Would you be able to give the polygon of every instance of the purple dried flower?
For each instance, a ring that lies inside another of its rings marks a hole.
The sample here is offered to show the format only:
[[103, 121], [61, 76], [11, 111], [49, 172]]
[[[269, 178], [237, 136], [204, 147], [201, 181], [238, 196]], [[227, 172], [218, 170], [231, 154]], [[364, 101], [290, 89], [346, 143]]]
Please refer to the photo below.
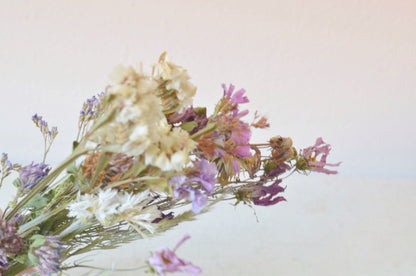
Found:
[[104, 98], [104, 92], [102, 92], [93, 97], [89, 99], [87, 99], [84, 103], [80, 113], [80, 122], [84, 121], [88, 121], [95, 118], [97, 114], [98, 114], [102, 107], [102, 102]]
[[11, 162], [9, 161], [8, 156], [6, 153], [2, 153], [1, 164], [3, 168], [3, 170], [9, 171], [13, 169], [13, 166]]
[[36, 114], [32, 116], [32, 120], [39, 129], [44, 136], [44, 138], [52, 142], [57, 135], [58, 134], [58, 130], [57, 127], [53, 127], [50, 129], [49, 130], [48, 124], [44, 119], [43, 121], [43, 117]]
[[8, 158], [8, 156], [6, 153], [2, 153], [2, 156], [0, 161], [1, 167], [1, 171], [0, 169], [1, 174], [1, 178], [0, 185], [1, 187], [2, 180], [8, 176], [10, 175], [13, 170], [18, 170], [20, 167], [20, 165], [16, 164], [12, 164]]
[[208, 200], [207, 196], [200, 191], [191, 187], [190, 185], [184, 184], [183, 185], [175, 186], [174, 191], [174, 196], [178, 199], [184, 199], [188, 200], [192, 202], [192, 209], [194, 213], [198, 213], [206, 207]]
[[20, 187], [24, 190], [30, 190], [45, 177], [47, 176], [51, 168], [47, 165], [43, 163], [35, 164], [31, 163], [31, 164], [27, 166], [20, 170], [19, 175]]
[[189, 235], [185, 235], [178, 243], [173, 250], [171, 250], [165, 247], [159, 249], [153, 252], [152, 256], [147, 260], [152, 269], [157, 272], [161, 276], [165, 276], [167, 272], [172, 272], [170, 273], [178, 272], [194, 274], [198, 274], [202, 272], [201, 268], [194, 265], [190, 262], [179, 258], [175, 252], [181, 244], [191, 237]]
[[188, 121], [192, 121], [195, 119], [196, 115], [193, 107], [192, 106], [190, 107], [185, 109], [181, 112], [177, 111], [169, 116], [168, 118], [168, 122], [173, 124], [175, 123], [179, 123]]
[[[330, 164], [326, 162], [327, 157], [331, 149], [330, 145], [325, 143], [320, 136], [316, 141], [314, 146], [303, 149], [302, 154], [307, 163], [308, 167], [311, 171], [321, 172], [327, 174], [337, 174], [337, 171], [324, 168], [326, 166], [340, 166], [341, 162], [334, 164]], [[321, 155], [320, 160], [317, 160], [319, 155]]]
[[272, 185], [268, 186], [264, 186], [263, 184], [256, 186], [254, 192], [252, 192], [250, 197], [255, 205], [266, 206], [277, 204], [277, 203], [282, 201], [286, 201], [285, 197], [277, 196], [277, 195], [285, 190], [286, 189], [278, 185], [283, 181], [279, 180], [276, 180]]
[[6, 270], [7, 270], [8, 263], [6, 255], [14, 255], [20, 252], [24, 248], [24, 244], [22, 238], [18, 236], [16, 227], [14, 223], [6, 221], [7, 220], [0, 219], [0, 272]]
[[169, 115], [168, 120], [170, 124], [180, 123], [193, 122], [197, 124], [190, 132], [191, 135], [206, 127], [208, 120], [205, 113], [200, 114], [196, 114], [195, 110], [192, 105], [190, 108], [184, 109], [181, 113], [177, 111], [171, 115]]
[[61, 271], [60, 262], [64, 250], [63, 245], [64, 247], [64, 242], [60, 241], [58, 236], [45, 236], [43, 245], [34, 249], [32, 254], [37, 258], [38, 263], [37, 268], [39, 272], [45, 275], [49, 275], [52, 273], [56, 273]]
[[199, 168], [197, 171], [199, 172], [199, 176], [197, 177], [192, 178], [188, 181], [195, 181], [200, 183], [207, 193], [211, 194], [214, 189], [214, 187], [216, 183], [216, 176], [218, 173], [218, 171], [215, 163], [211, 163], [206, 160], [207, 159], [202, 159], [199, 164]]

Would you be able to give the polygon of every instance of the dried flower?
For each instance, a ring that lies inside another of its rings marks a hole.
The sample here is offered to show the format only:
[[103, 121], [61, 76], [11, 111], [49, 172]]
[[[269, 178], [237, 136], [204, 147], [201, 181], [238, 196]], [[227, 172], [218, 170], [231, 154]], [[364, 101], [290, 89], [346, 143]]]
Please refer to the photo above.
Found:
[[[99, 187], [103, 188], [116, 182], [121, 180], [125, 172], [131, 168], [133, 164], [134, 160], [134, 156], [128, 156], [122, 153], [111, 154], [107, 153], [108, 158], [111, 158], [106, 167], [101, 172], [96, 172], [97, 168], [97, 163], [101, 155], [106, 153], [97, 152], [88, 155], [81, 166], [83, 173], [84, 178], [88, 178], [91, 179], [97, 173], [99, 174], [95, 183], [91, 183], [93, 187]], [[131, 183], [127, 183], [116, 187], [118, 189], [128, 188]]]
[[36, 267], [41, 274], [46, 275], [51, 275], [51, 273], [57, 273], [61, 271], [61, 260], [64, 249], [64, 242], [60, 241], [60, 236], [49, 236], [35, 235], [30, 239], [34, 240], [31, 246], [30, 250], [29, 257], [32, 262]]
[[174, 187], [174, 191], [173, 191], [175, 198], [179, 200], [184, 199], [192, 202], [192, 209], [194, 213], [198, 213], [206, 207], [208, 200], [207, 196], [199, 190], [192, 187], [190, 184], [185, 184], [192, 180], [187, 180], [185, 175], [178, 175], [173, 177], [169, 180], [169, 184]]
[[199, 163], [199, 168], [196, 170], [199, 174], [199, 176], [190, 179], [189, 181], [194, 181], [199, 182], [207, 193], [211, 194], [214, 189], [215, 183], [216, 185], [216, 176], [218, 173], [218, 171], [215, 163], [211, 163], [206, 160], [207, 159], [201, 159]]
[[58, 131], [57, 127], [52, 127], [50, 130], [48, 124], [45, 120], [44, 121], [42, 116], [39, 116], [36, 114], [32, 116], [32, 120], [35, 124], [38, 127], [45, 138], [46, 139], [50, 142], [52, 142], [55, 137], [57, 136], [58, 132]]
[[86, 223], [93, 222], [94, 218], [103, 225], [106, 226], [110, 226], [122, 221], [126, 221], [134, 225], [137, 225], [142, 227], [153, 233], [155, 229], [155, 225], [150, 223], [161, 215], [156, 206], [147, 207], [146, 204], [150, 202], [151, 198], [148, 191], [143, 192], [139, 194], [131, 194], [111, 189], [102, 190], [100, 189], [97, 194], [98, 195], [90, 194], [78, 195], [77, 199], [68, 206], [69, 212], [67, 216], [74, 217]]
[[185, 69], [170, 62], [167, 57], [166, 53], [163, 53], [160, 57], [158, 62], [153, 67], [153, 78], [161, 84], [158, 90], [158, 95], [162, 100], [163, 109], [166, 114], [172, 113], [178, 110], [180, 111], [184, 108], [192, 104], [192, 99], [196, 92], [196, 87], [189, 81], [190, 77]]
[[271, 159], [274, 164], [278, 167], [284, 166], [284, 162], [288, 161], [295, 157], [297, 153], [294, 147], [292, 147], [293, 143], [291, 137], [286, 137], [276, 136], [271, 138], [269, 142], [272, 149], [272, 154]]
[[264, 185], [264, 183], [260, 183], [256, 186], [254, 191], [252, 192], [250, 197], [255, 205], [266, 206], [268, 206], [276, 204], [282, 201], [286, 201], [285, 197], [277, 196], [277, 195], [285, 190], [283, 187], [279, 186], [281, 182], [281, 180], [276, 180], [272, 185], [268, 186]]
[[230, 84], [228, 89], [225, 84], [222, 84], [222, 85], [224, 92], [224, 97], [226, 97], [230, 98], [231, 102], [231, 103], [235, 104], [248, 103], [249, 101], [247, 97], [242, 95], [246, 92], [245, 89], [241, 89], [238, 91], [234, 93], [235, 86], [231, 84]]
[[181, 170], [185, 164], [189, 161], [189, 154], [195, 146], [195, 142], [190, 138], [187, 132], [179, 128], [173, 128], [169, 125], [165, 116], [162, 111], [162, 107], [159, 99], [154, 93], [157, 84], [153, 81], [141, 73], [136, 72], [132, 67], [126, 68], [119, 65], [113, 74], [113, 79], [116, 83], [107, 89], [108, 95], [112, 97], [112, 104], [118, 111], [114, 120], [106, 124], [91, 135], [91, 140], [105, 146], [109, 150], [135, 156], [144, 155], [146, 165], [151, 165], [159, 168], [164, 171], [173, 170]]
[[[331, 149], [330, 145], [325, 143], [320, 136], [316, 141], [314, 146], [309, 147], [302, 150], [302, 155], [307, 164], [307, 168], [312, 171], [321, 172], [327, 174], [337, 174], [337, 171], [333, 170], [326, 169], [325, 166], [340, 166], [341, 162], [333, 164], [330, 164], [326, 162], [327, 157]], [[317, 160], [319, 157], [320, 156], [320, 160]]]
[[45, 177], [46, 177], [51, 169], [48, 165], [41, 163], [35, 164], [32, 162], [31, 164], [27, 166], [20, 170], [19, 175], [20, 187], [23, 191], [27, 191], [31, 189], [37, 184]]
[[153, 252], [152, 256], [148, 260], [149, 265], [153, 271], [158, 273], [161, 276], [165, 276], [169, 271], [170, 273], [179, 272], [193, 274], [198, 274], [202, 272], [201, 268], [194, 265], [190, 262], [179, 258], [175, 252], [181, 244], [191, 237], [189, 235], [185, 235], [178, 243], [173, 250], [163, 247]]
[[86, 102], [84, 102], [83, 106], [80, 112], [80, 117], [79, 122], [92, 120], [96, 118], [99, 112], [102, 108], [102, 102], [106, 93], [102, 92], [95, 96], [95, 95], [91, 98], [86, 100]]
[[14, 222], [9, 222], [0, 218], [0, 272], [6, 270], [8, 265], [7, 255], [14, 255], [20, 252], [24, 248], [24, 244], [22, 239], [17, 233], [17, 229]]

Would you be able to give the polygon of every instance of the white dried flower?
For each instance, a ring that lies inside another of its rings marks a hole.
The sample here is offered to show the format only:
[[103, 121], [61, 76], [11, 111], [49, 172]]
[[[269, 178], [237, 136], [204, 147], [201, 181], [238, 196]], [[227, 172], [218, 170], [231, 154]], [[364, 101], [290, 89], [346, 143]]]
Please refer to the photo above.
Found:
[[179, 104], [178, 108], [180, 112], [186, 106], [192, 105], [192, 99], [196, 92], [196, 87], [189, 81], [190, 77], [185, 69], [181, 67], [174, 64], [168, 60], [166, 53], [163, 53], [160, 57], [158, 62], [153, 66], [153, 78], [159, 82], [164, 83], [167, 90], [172, 90], [174, 91]]
[[109, 97], [113, 97], [111, 104], [119, 109], [114, 119], [94, 132], [91, 136], [90, 140], [105, 146], [107, 151], [122, 152], [126, 154], [135, 156], [144, 155], [146, 164], [158, 167], [163, 171], [174, 170], [181, 170], [189, 160], [189, 154], [196, 145], [187, 132], [177, 128], [171, 129], [163, 112], [160, 98], [155, 95], [156, 82], [150, 78], [142, 74], [137, 72], [131, 67], [118, 66], [113, 73], [112, 77], [115, 83], [107, 89]]
[[150, 201], [148, 190], [139, 194], [132, 194], [110, 189], [102, 190], [100, 189], [96, 195], [92, 194], [78, 195], [77, 200], [68, 206], [70, 217], [75, 217], [85, 223], [93, 222], [95, 219], [103, 225], [108, 226], [116, 224], [120, 222], [125, 221], [133, 225], [142, 227], [153, 233], [156, 227], [151, 222], [162, 215], [157, 208], [146, 206]]

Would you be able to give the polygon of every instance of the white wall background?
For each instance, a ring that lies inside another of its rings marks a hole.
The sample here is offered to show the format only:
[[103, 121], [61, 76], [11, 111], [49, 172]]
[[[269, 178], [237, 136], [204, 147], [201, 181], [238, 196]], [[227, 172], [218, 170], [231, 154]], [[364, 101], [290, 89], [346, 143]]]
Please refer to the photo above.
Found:
[[[44, 116], [51, 125], [57, 125], [60, 131], [49, 158], [50, 164], [56, 164], [70, 151], [80, 107], [86, 98], [103, 90], [108, 83], [108, 75], [116, 64], [130, 65], [142, 61], [147, 71], [165, 49], [174, 62], [188, 69], [198, 89], [195, 104], [212, 106], [222, 94], [220, 84], [224, 82], [245, 88], [251, 101], [248, 107], [267, 115], [272, 123], [270, 130], [258, 132], [253, 138], [260, 141], [274, 135], [291, 136], [299, 148], [310, 146], [319, 135], [334, 146], [330, 161], [343, 161], [339, 175], [328, 177], [293, 177], [287, 181], [287, 203], [267, 209], [257, 208], [261, 224], [256, 224], [249, 208], [241, 207], [235, 209], [225, 205], [202, 217], [200, 222], [181, 226], [161, 239], [136, 243], [128, 247], [129, 257], [107, 252], [97, 257], [103, 266], [115, 261], [118, 267], [134, 266], [146, 257], [148, 250], [166, 244], [173, 246], [187, 230], [194, 236], [181, 251], [204, 268], [204, 275], [252, 275], [260, 270], [260, 275], [333, 275], [416, 275], [415, 229], [416, 167], [416, 111], [416, 1], [392, 1], [300, 1], [261, 0], [255, 1], [175, 1], [45, 1], [16, 1], [0, 0], [0, 116], [1, 120], [0, 151], [8, 152], [11, 160], [23, 164], [41, 160], [41, 137], [29, 118], [36, 112]], [[6, 204], [7, 193], [2, 192], [2, 207]]]

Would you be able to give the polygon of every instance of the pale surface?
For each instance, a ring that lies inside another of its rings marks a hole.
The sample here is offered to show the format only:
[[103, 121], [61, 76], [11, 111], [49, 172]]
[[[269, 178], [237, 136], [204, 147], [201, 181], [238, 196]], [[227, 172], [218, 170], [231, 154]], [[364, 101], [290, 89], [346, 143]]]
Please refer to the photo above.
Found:
[[[166, 245], [172, 247], [187, 232], [193, 236], [178, 253], [204, 268], [204, 275], [290, 275], [416, 275], [415, 237], [416, 177], [416, 111], [416, 1], [394, 1], [300, 1], [263, 0], [255, 1], [196, 1], [97, 1], [21, 1], [0, 0], [0, 83], [2, 130], [0, 138], [0, 151], [8, 152], [11, 161], [25, 164], [41, 160], [42, 137], [29, 119], [35, 112], [44, 115], [50, 125], [58, 125], [60, 133], [47, 161], [54, 166], [69, 153], [81, 104], [86, 98], [103, 90], [108, 83], [108, 76], [116, 64], [132, 65], [143, 60], [146, 71], [165, 49], [174, 62], [187, 68], [198, 88], [195, 104], [213, 106], [222, 93], [219, 85], [223, 82], [246, 88], [251, 102], [247, 108], [257, 109], [268, 116], [272, 124], [270, 130], [257, 132], [252, 138], [259, 142], [273, 135], [293, 136], [297, 148], [309, 146], [320, 136], [333, 145], [332, 161], [343, 161], [339, 177], [293, 177], [287, 180], [286, 202], [271, 208], [256, 208], [261, 223], [257, 224], [251, 210], [246, 207], [219, 206], [195, 223], [185, 224], [155, 240], [138, 242], [118, 251], [101, 253], [94, 264], [104, 266], [114, 263], [121, 268], [141, 265], [149, 250]], [[10, 191], [1, 190], [1, 207], [6, 206]]]
[[[289, 181], [286, 193], [288, 201], [271, 208], [256, 207], [257, 216], [261, 222], [257, 223], [250, 208], [243, 206], [234, 207], [226, 204], [217, 207], [211, 212], [200, 217], [198, 223], [185, 223], [162, 237], [152, 240], [140, 241], [111, 253], [107, 252], [95, 255], [96, 260], [92, 264], [104, 267], [125, 268], [140, 266], [147, 255], [142, 253], [166, 245], [172, 249], [184, 233], [191, 233], [192, 237], [178, 251], [178, 255], [191, 260], [205, 269], [203, 275], [314, 275], [326, 276], [375, 275], [381, 276], [400, 275], [416, 275], [416, 225], [414, 181], [395, 179], [390, 180], [376, 179], [332, 177], [307, 177], [298, 176]], [[136, 272], [118, 272], [113, 275], [143, 275], [142, 271]]]

